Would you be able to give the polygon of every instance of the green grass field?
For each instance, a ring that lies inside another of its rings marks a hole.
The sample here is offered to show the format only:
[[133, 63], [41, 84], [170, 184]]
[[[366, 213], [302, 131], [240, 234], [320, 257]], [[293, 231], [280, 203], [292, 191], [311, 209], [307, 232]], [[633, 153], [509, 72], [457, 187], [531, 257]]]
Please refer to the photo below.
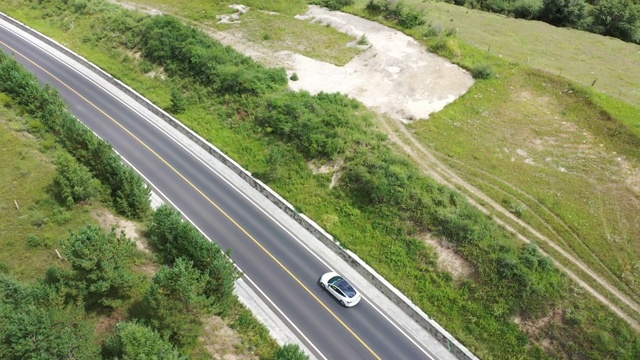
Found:
[[42, 276], [47, 268], [55, 263], [60, 262], [55, 251], [57, 248], [61, 252], [59, 241], [67, 237], [70, 229], [75, 229], [81, 225], [93, 223], [89, 209], [81, 206], [71, 210], [67, 210], [56, 203], [47, 192], [47, 188], [51, 184], [55, 171], [54, 167], [49, 156], [39, 151], [37, 142], [29, 133], [22, 131], [23, 123], [10, 112], [0, 106], [0, 161], [5, 165], [0, 168], [0, 246], [3, 250], [0, 254], [0, 271], [11, 273], [26, 281], [31, 281]]
[[[426, 18], [433, 25], [443, 29], [455, 28], [460, 39], [473, 46], [509, 61], [516, 62], [557, 75], [561, 75], [582, 85], [589, 86], [595, 81], [593, 88], [640, 108], [640, 45], [625, 42], [615, 39], [577, 30], [555, 27], [542, 22], [517, 19], [466, 8], [438, 1], [404, 0], [407, 5], [423, 10]], [[363, 7], [368, 0], [356, 0], [356, 6]]]

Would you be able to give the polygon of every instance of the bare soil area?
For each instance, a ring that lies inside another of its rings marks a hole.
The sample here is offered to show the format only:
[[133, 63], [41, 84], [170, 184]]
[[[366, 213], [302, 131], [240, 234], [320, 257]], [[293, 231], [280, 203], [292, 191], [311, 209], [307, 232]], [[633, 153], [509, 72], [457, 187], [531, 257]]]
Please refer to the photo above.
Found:
[[467, 71], [428, 51], [415, 40], [401, 32], [372, 21], [349, 14], [332, 11], [315, 6], [310, 6], [306, 14], [297, 17], [301, 19], [315, 21], [329, 25], [358, 39], [363, 37], [369, 45], [363, 52], [343, 67], [339, 67], [296, 54], [291, 54], [286, 64], [288, 69], [297, 73], [300, 80], [290, 82], [290, 87], [295, 90], [305, 90], [311, 93], [326, 92], [339, 92], [359, 100], [370, 108], [399, 120], [408, 121], [427, 118], [431, 113], [438, 111], [466, 92], [473, 83], [473, 78]]

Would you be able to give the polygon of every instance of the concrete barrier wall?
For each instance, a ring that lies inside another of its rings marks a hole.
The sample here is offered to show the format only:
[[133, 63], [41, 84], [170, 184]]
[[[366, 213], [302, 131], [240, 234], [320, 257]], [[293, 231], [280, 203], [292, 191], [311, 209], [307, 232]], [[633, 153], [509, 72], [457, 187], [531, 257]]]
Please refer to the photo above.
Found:
[[335, 241], [332, 236], [305, 215], [297, 212], [291, 204], [259, 180], [253, 178], [251, 174], [213, 145], [188, 128], [183, 124], [136, 92], [131, 88], [102, 70], [79, 55], [40, 33], [0, 12], [0, 17], [50, 45], [100, 76], [124, 92], [129, 96], [185, 135], [229, 168], [281, 209], [302, 226], [312, 233], [316, 238], [346, 261], [364, 277], [439, 341], [445, 345], [457, 358], [467, 360], [479, 359], [468, 350], [435, 321], [430, 318], [410, 300], [356, 255], [350, 251], [343, 248]]

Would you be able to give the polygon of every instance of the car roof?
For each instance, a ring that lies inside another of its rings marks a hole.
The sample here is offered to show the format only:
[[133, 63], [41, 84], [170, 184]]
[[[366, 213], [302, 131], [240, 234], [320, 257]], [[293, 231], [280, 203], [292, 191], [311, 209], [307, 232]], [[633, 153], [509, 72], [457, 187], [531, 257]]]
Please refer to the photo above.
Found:
[[342, 277], [338, 275], [337, 275], [333, 277], [327, 282], [339, 288], [346, 296], [350, 298], [356, 296], [357, 292], [356, 291], [347, 280]]

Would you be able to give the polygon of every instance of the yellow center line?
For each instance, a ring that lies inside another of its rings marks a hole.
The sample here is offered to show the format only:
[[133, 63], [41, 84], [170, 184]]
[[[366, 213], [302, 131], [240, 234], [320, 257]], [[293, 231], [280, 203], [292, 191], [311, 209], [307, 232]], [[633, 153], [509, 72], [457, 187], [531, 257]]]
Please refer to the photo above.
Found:
[[50, 76], [79, 97], [122, 129], [155, 156], [181, 178], [199, 194], [212, 205], [248, 237], [265, 253], [288, 274], [312, 297], [328, 312], [372, 354], [377, 359], [382, 360], [362, 339], [329, 308], [300, 280], [283, 264], [272, 254], [257, 240], [212, 200], [190, 181], [150, 147], [117, 121], [101, 109], [72, 88], [45, 69], [24, 55], [0, 40], [2, 44], [13, 52], [19, 55]]

